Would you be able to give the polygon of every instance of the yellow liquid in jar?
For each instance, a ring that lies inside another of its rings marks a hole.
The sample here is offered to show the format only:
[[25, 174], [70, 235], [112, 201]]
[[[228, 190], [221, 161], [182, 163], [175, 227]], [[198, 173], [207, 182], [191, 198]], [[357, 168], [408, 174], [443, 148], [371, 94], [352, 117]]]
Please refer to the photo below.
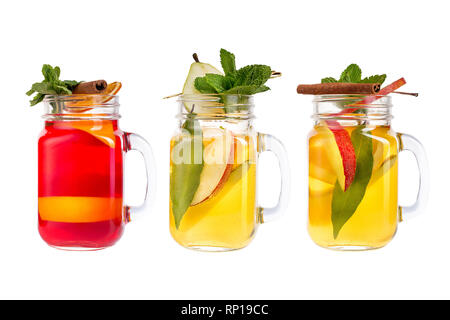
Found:
[[[170, 201], [170, 230], [173, 237], [180, 245], [190, 248], [208, 250], [231, 250], [243, 248], [252, 240], [258, 225], [256, 210], [256, 170], [254, 144], [252, 137], [234, 135], [234, 159], [229, 162], [231, 173], [221, 182], [218, 190], [205, 200], [188, 208], [181, 220], [180, 225], [176, 228], [174, 216], [172, 210], [172, 201]], [[171, 142], [171, 152], [179, 138], [179, 137], [174, 137]], [[211, 139], [204, 139], [202, 143], [205, 147], [212, 143]]]
[[[338, 170], [339, 166], [338, 162], [343, 160], [337, 151], [335, 140], [326, 125], [317, 125], [310, 134], [309, 143], [309, 210], [308, 231], [314, 242], [323, 247], [341, 249], [353, 249], [357, 250], [379, 248], [387, 244], [395, 235], [398, 219], [398, 172], [397, 161], [398, 155], [397, 140], [393, 131], [387, 126], [379, 126], [368, 128], [367, 136], [372, 139], [373, 151], [373, 170], [363, 198], [354, 213], [344, 225], [335, 239], [333, 234], [332, 213], [332, 201], [335, 184], [343, 173]], [[348, 126], [344, 128], [350, 135], [356, 127]]]

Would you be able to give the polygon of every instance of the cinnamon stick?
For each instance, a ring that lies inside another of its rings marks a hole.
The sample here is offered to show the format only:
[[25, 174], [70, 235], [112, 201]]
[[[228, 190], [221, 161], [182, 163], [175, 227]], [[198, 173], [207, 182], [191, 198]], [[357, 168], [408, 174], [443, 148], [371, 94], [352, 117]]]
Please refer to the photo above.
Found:
[[303, 85], [298, 85], [297, 89], [297, 93], [302, 94], [312, 95], [333, 94], [366, 94], [371, 95], [378, 93], [380, 90], [380, 84], [376, 83], [373, 84], [369, 83], [323, 83], [319, 84]]
[[101, 94], [107, 87], [107, 82], [104, 80], [95, 80], [97, 81], [83, 82], [76, 86], [72, 92], [72, 94]]

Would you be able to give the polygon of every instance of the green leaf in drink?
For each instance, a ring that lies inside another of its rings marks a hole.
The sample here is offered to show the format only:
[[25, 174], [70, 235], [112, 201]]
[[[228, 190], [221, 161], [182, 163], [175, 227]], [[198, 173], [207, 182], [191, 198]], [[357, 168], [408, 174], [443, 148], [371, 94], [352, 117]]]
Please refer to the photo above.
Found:
[[200, 176], [204, 166], [203, 159], [203, 139], [202, 130], [199, 123], [195, 118], [195, 114], [191, 113], [188, 117], [183, 126], [188, 134], [181, 137], [174, 147], [172, 152], [178, 157], [177, 161], [173, 161], [172, 169], [170, 179], [170, 194], [172, 205], [172, 210], [176, 227], [178, 230], [182, 219], [191, 204], [200, 183]]
[[336, 240], [342, 228], [345, 224], [354, 214], [365, 195], [366, 189], [370, 181], [373, 169], [373, 150], [372, 139], [370, 136], [370, 131], [366, 131], [364, 126], [359, 126], [352, 132], [351, 139], [354, 147], [356, 159], [356, 170], [354, 179], [347, 191], [343, 191], [339, 183], [336, 181], [332, 199], [332, 213], [331, 217], [333, 226], [333, 235]]

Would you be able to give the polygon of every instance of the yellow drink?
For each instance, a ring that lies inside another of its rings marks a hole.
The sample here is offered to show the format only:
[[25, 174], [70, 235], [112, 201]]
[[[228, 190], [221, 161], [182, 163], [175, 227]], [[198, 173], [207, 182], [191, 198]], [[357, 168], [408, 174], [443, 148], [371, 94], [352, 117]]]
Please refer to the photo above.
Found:
[[[170, 230], [173, 237], [178, 243], [185, 247], [208, 250], [230, 250], [243, 248], [252, 240], [258, 225], [256, 210], [256, 181], [255, 146], [253, 140], [250, 136], [239, 135], [232, 133], [232, 148], [229, 156], [227, 151], [226, 162], [223, 176], [216, 182], [211, 187], [212, 193], [204, 195], [204, 199], [199, 202], [194, 200], [188, 208], [177, 227], [172, 209], [172, 199], [170, 203]], [[223, 168], [223, 162], [203, 167], [199, 190], [207, 188], [208, 175], [212, 175]], [[209, 147], [219, 139], [225, 139], [222, 135], [206, 135], [204, 130], [203, 142], [205, 160], [212, 152]], [[183, 137], [177, 136], [171, 140], [171, 155], [175, 146]], [[173, 168], [173, 161], [171, 161], [171, 175]]]
[[[398, 219], [398, 207], [397, 202], [398, 190], [398, 176], [397, 163], [398, 147], [396, 135], [388, 126], [367, 126], [364, 130], [364, 136], [370, 138], [372, 143], [373, 169], [363, 197], [356, 210], [341, 228], [336, 236], [333, 231], [332, 210], [332, 204], [334, 192], [340, 181], [344, 181], [342, 166], [342, 160], [332, 134], [325, 123], [319, 123], [309, 135], [309, 212], [308, 231], [314, 242], [323, 247], [332, 248], [342, 248], [359, 250], [383, 247], [391, 240], [396, 231]], [[343, 128], [351, 135], [357, 126], [344, 126]]]

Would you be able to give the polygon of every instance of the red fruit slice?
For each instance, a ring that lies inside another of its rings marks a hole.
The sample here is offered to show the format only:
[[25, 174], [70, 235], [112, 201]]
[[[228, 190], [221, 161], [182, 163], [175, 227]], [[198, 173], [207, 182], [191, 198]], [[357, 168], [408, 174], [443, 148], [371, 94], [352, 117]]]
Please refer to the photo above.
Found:
[[344, 191], [346, 191], [353, 181], [355, 176], [356, 168], [356, 158], [355, 153], [349, 133], [335, 120], [328, 120], [326, 122], [330, 130], [333, 134], [337, 145], [339, 149], [343, 164], [344, 173], [345, 177], [345, 187]]
[[[350, 135], [348, 133], [336, 120], [327, 120], [326, 122], [329, 128], [333, 133], [342, 158], [345, 178], [345, 192], [354, 180], [356, 169], [356, 158]], [[400, 78], [400, 79], [381, 89], [377, 95], [368, 96], [354, 105], [356, 106], [360, 105], [363, 106], [369, 104], [384, 96], [389, 94], [406, 84], [405, 78]], [[355, 108], [342, 110], [340, 113], [350, 113], [358, 110], [358, 107]]]

